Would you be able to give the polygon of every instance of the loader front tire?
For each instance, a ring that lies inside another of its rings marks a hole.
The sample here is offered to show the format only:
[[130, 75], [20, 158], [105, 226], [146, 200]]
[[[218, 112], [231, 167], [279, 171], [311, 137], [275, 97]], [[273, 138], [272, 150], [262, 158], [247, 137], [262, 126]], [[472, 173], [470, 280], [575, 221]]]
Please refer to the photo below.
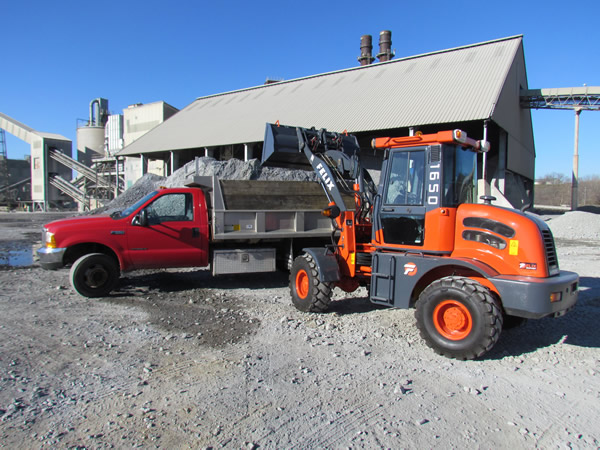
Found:
[[307, 254], [303, 254], [294, 259], [290, 273], [290, 291], [293, 305], [299, 310], [305, 312], [323, 312], [327, 310], [331, 300], [332, 288], [331, 283], [323, 282], [319, 280], [319, 274], [317, 265], [311, 255]]
[[495, 345], [499, 338], [503, 325], [503, 317], [501, 308], [498, 301], [486, 287], [471, 279], [463, 277], [452, 276], [435, 281], [422, 292], [417, 302], [415, 315], [420, 334], [427, 344], [439, 354], [452, 358], [463, 360], [474, 359], [483, 355]]

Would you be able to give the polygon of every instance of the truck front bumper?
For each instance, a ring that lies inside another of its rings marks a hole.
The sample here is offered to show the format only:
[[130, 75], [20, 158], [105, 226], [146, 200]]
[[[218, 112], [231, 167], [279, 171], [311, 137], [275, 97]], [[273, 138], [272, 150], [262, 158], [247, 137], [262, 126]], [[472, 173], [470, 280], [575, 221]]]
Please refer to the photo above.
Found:
[[577, 300], [578, 294], [579, 277], [575, 272], [561, 271], [559, 275], [546, 278], [523, 277], [517, 276], [501, 276], [488, 279], [496, 286], [501, 297], [504, 309], [507, 314], [520, 317], [536, 319], [551, 315], [558, 316], [564, 315], [568, 311], [573, 308]]
[[38, 249], [36, 253], [39, 259], [40, 264], [44, 269], [49, 270], [54, 270], [60, 268], [64, 266], [63, 262], [63, 258], [66, 248], [51, 248], [43, 247]]

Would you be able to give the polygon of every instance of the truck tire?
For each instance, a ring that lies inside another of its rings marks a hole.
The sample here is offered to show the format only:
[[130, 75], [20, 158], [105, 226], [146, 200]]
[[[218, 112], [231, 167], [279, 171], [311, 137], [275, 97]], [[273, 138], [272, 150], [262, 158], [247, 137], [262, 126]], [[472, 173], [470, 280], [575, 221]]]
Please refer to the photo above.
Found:
[[115, 288], [118, 282], [120, 274], [118, 263], [110, 256], [100, 253], [92, 253], [80, 257], [73, 265], [71, 269], [70, 276], [71, 283], [73, 287], [80, 295], [91, 298], [106, 296], [109, 292]]
[[328, 309], [331, 299], [332, 290], [331, 283], [321, 282], [319, 279], [318, 267], [311, 255], [307, 254], [303, 254], [294, 260], [290, 273], [290, 288], [293, 305], [299, 310], [305, 312], [323, 312]]
[[464, 277], [451, 276], [435, 281], [422, 292], [416, 304], [415, 316], [421, 336], [431, 348], [439, 354], [452, 358], [463, 360], [480, 357], [492, 348], [498, 340], [503, 326], [503, 317], [501, 308], [498, 301], [487, 288], [475, 281]]

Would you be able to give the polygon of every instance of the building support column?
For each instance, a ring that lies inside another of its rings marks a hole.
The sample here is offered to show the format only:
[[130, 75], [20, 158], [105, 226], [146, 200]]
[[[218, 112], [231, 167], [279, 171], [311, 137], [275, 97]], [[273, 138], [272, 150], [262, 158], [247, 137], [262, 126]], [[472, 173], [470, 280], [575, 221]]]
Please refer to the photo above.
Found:
[[244, 144], [244, 161], [246, 161], [246, 162], [253, 158], [253, 149], [254, 145], [252, 144]]
[[116, 173], [115, 182], [115, 188], [114, 193], [115, 199], [119, 194], [119, 181], [120, 177], [119, 166], [119, 160], [117, 156], [116, 155], [114, 159], [115, 163], [115, 175]]
[[579, 129], [579, 119], [582, 108], [575, 108], [575, 130], [574, 145], [573, 162], [572, 181], [571, 204], [571, 211], [577, 210], [578, 206], [578, 151]]

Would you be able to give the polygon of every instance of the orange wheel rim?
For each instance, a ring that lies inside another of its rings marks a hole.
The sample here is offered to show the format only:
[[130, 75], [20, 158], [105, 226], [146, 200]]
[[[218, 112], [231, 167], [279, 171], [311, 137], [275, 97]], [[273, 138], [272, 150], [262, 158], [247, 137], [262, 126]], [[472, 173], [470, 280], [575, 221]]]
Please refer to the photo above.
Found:
[[297, 273], [296, 278], [296, 291], [300, 298], [306, 298], [309, 292], [309, 278], [307, 273], [303, 269]]
[[471, 314], [464, 304], [454, 300], [444, 300], [436, 307], [433, 313], [433, 320], [436, 330], [445, 338], [452, 340], [460, 340], [466, 338], [470, 333], [472, 329], [473, 323]]

